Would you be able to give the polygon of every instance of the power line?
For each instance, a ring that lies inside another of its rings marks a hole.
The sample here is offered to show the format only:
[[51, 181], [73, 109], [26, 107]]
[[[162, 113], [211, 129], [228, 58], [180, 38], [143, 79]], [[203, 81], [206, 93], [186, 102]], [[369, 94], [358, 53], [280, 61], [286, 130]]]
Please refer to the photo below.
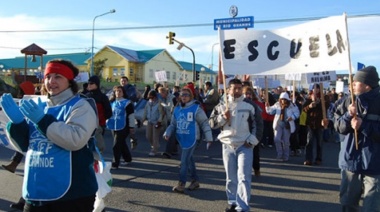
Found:
[[[215, 23], [200, 23], [198, 24], [189, 24], [167, 25], [147, 26], [127, 27], [105, 28], [99, 28], [93, 30], [100, 31], [105, 31], [126, 30], [145, 30], [150, 29], [173, 28], [178, 28], [201, 27], [206, 27], [213, 26]], [[48, 33], [53, 32], [74, 32], [76, 31], [80, 32], [87, 31], [92, 31], [92, 27], [91, 29], [84, 28], [86, 29], [59, 29], [37, 30], [0, 30], [0, 33], [39, 33], [44, 32]], [[297, 18], [279, 19], [255, 21], [255, 24], [276, 23], [295, 22], [309, 21], [321, 19], [327, 17], [306, 17], [302, 18]], [[355, 15], [347, 16], [347, 18], [357, 18], [372, 17], [376, 17], [380, 16], [380, 13], [376, 13], [372, 14], [367, 14]]]

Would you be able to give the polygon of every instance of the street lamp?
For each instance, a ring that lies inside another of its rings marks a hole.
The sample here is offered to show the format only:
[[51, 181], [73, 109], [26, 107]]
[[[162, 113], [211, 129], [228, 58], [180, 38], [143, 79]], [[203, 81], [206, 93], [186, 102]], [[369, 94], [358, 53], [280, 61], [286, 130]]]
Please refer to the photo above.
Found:
[[112, 13], [115, 13], [116, 11], [117, 10], [113, 9], [108, 12], [95, 16], [93, 20], [92, 35], [92, 45], [91, 50], [92, 48], [91, 59], [91, 74], [89, 75], [93, 76], [94, 72], [94, 32], [95, 22], [96, 18]]
[[211, 68], [210, 68], [213, 72], [213, 58], [214, 52], [213, 54], [214, 50], [214, 46], [218, 45], [220, 43], [215, 43], [212, 45], [212, 49], [211, 62]]
[[196, 78], [195, 63], [195, 55], [193, 50], [189, 47], [183, 43], [178, 41], [173, 38], [171, 39], [175, 41], [180, 44], [179, 45], [177, 48], [177, 50], [181, 50], [184, 47], [190, 50], [192, 54], [193, 58], [192, 68], [192, 72], [193, 78], [192, 76], [192, 80], [195, 84]]
[[169, 36], [168, 36], [165, 38], [169, 39], [169, 43], [170, 45], [174, 43], [175, 42], [179, 44], [177, 48], [177, 50], [181, 50], [184, 47], [190, 50], [192, 54], [193, 57], [192, 72], [193, 77], [192, 78], [193, 83], [195, 83], [196, 79], [195, 62], [195, 55], [193, 50], [189, 47], [183, 43], [179, 41], [174, 38], [175, 37], [175, 33], [173, 32], [169, 32]]

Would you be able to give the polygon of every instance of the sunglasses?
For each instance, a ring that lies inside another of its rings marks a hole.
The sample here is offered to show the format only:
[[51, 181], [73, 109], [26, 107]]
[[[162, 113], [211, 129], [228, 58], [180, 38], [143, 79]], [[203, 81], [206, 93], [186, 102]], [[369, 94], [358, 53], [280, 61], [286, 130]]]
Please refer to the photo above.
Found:
[[180, 96], [183, 97], [190, 97], [190, 94], [188, 93], [181, 93]]

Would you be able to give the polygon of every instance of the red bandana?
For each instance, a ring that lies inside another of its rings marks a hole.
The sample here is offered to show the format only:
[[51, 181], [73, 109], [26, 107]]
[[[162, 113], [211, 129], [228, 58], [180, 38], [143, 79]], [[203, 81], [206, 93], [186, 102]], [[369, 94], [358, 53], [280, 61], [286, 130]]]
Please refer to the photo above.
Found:
[[67, 66], [60, 63], [56, 63], [53, 62], [49, 63], [48, 63], [45, 69], [44, 77], [45, 79], [47, 75], [51, 73], [54, 73], [59, 74], [63, 76], [69, 80], [73, 80], [74, 78], [74, 74], [72, 70]]

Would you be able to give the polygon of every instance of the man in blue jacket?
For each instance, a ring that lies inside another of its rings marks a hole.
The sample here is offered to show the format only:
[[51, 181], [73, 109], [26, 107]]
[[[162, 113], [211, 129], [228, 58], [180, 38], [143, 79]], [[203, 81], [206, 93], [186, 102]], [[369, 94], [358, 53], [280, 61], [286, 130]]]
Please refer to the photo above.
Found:
[[[340, 200], [342, 207], [342, 211], [360, 211], [359, 202], [363, 192], [363, 206], [361, 211], [380, 211], [380, 115], [380, 99], [379, 77], [375, 67], [369, 66], [358, 71], [353, 78], [353, 93], [356, 97], [355, 102], [351, 103], [351, 98], [347, 98], [342, 104], [338, 105], [334, 117], [335, 121], [334, 126], [337, 132], [345, 135], [345, 139], [341, 144], [341, 148], [339, 156], [339, 166], [341, 170]], [[355, 130], [357, 133], [357, 138], [355, 138]]]

